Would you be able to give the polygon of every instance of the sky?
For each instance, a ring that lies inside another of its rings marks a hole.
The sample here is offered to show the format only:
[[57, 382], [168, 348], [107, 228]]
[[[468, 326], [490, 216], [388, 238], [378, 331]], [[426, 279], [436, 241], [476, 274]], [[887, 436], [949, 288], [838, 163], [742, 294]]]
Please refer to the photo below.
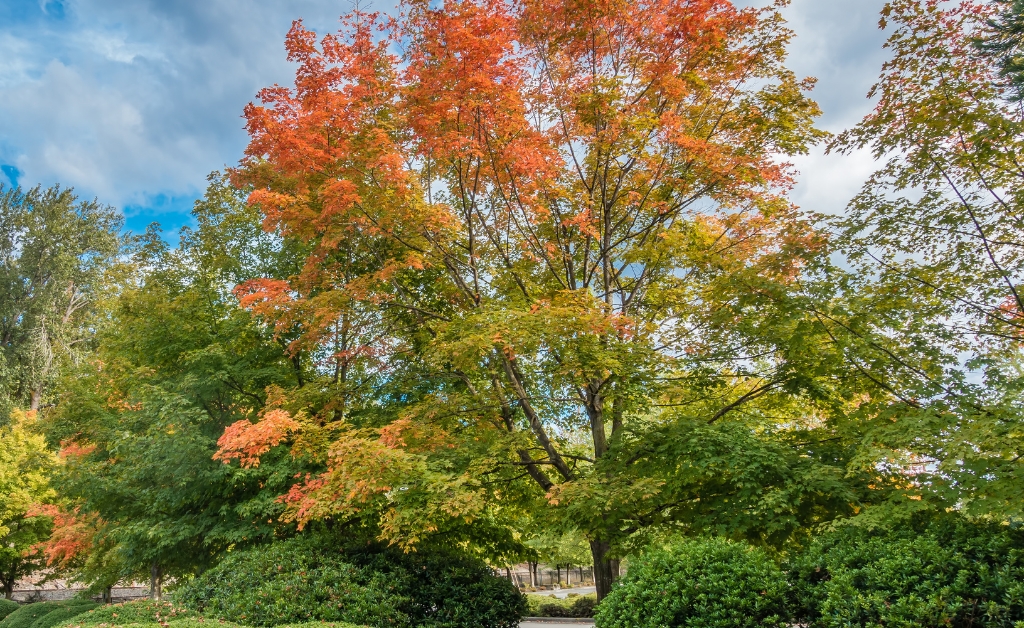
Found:
[[[202, 194], [208, 173], [237, 163], [248, 141], [240, 113], [260, 88], [274, 84], [291, 85], [294, 69], [285, 58], [283, 38], [295, 18], [321, 33], [337, 29], [337, 17], [352, 8], [352, 0], [0, 0], [0, 184], [73, 186], [81, 198], [94, 198], [124, 211], [127, 228], [140, 233], [149, 222], [159, 222], [168, 237], [190, 221], [191, 204]], [[855, 124], [872, 107], [866, 96], [886, 57], [877, 18], [885, 0], [794, 0], [784, 11], [796, 36], [791, 46], [790, 66], [798, 75], [818, 78], [814, 96], [824, 111], [819, 126], [835, 133]], [[792, 199], [804, 209], [839, 214], [874, 168], [869, 155], [827, 156], [819, 149], [794, 161], [801, 174]], [[760, 4], [765, 0], [736, 0], [741, 4]], [[386, 10], [390, 0], [376, 0]]]

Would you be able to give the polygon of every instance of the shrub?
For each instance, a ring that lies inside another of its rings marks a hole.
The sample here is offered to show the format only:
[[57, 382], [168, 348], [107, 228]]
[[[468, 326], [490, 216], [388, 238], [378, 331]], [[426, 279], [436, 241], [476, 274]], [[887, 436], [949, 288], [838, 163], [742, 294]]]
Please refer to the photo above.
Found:
[[344, 545], [331, 536], [309, 535], [230, 555], [215, 568], [181, 587], [174, 599], [195, 611], [242, 624], [264, 626], [310, 622], [347, 622], [380, 626], [439, 628], [514, 628], [526, 609], [524, 596], [507, 580], [496, 576], [483, 562], [464, 554], [447, 551], [423, 551], [407, 554], [377, 547], [367, 547], [346, 551], [338, 549]]
[[50, 628], [65, 623], [80, 614], [99, 606], [94, 602], [86, 600], [72, 600], [38, 618], [31, 624], [30, 628]]
[[629, 571], [599, 606], [596, 615], [597, 628], [652, 628], [675, 627], [726, 628], [772, 628], [785, 626], [786, 584], [783, 572], [770, 557], [758, 549], [721, 539], [704, 539], [678, 542], [667, 547], [650, 551], [631, 562]]
[[402, 609], [407, 602], [394, 584], [377, 574], [369, 574], [346, 561], [340, 553], [323, 544], [318, 537], [300, 537], [294, 539], [231, 554], [218, 565], [185, 585], [175, 595], [175, 599], [188, 608], [226, 620], [253, 626], [267, 626], [315, 621], [397, 626], [409, 625], [408, 617]]
[[3, 620], [7, 616], [21, 607], [21, 605], [14, 601], [0, 598], [0, 620]]
[[899, 627], [928, 626], [1011, 628], [1024, 619], [1024, 532], [1000, 525], [973, 523], [955, 514], [924, 517], [884, 530], [870, 530], [848, 525], [816, 540], [807, 552], [792, 562], [791, 569], [796, 616], [816, 627], [827, 628], [850, 625]]
[[198, 619], [198, 615], [186, 608], [166, 601], [139, 600], [130, 602], [101, 606], [81, 613], [68, 622], [64, 622], [63, 626], [74, 626], [89, 627], [101, 625], [118, 626], [132, 624], [157, 624], [185, 620], [193, 620]]
[[516, 628], [527, 609], [525, 596], [508, 579], [497, 576], [482, 560], [450, 550], [434, 550], [406, 553], [378, 549], [349, 552], [352, 560], [371, 573], [384, 575], [390, 581], [396, 582], [408, 602], [405, 607], [412, 625], [427, 628]]
[[597, 598], [595, 593], [589, 595], [570, 597], [562, 599], [556, 598], [552, 595], [528, 595], [528, 616], [536, 617], [593, 618], [597, 605]]
[[61, 604], [57, 602], [37, 602], [31, 604], [23, 605], [17, 610], [9, 614], [4, 620], [0, 621], [0, 628], [29, 628], [36, 620], [53, 611], [61, 608]]

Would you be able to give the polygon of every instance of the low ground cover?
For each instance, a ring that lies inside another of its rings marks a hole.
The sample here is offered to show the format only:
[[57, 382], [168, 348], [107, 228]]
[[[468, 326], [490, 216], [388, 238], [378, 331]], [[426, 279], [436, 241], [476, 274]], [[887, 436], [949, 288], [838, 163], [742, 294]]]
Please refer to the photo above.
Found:
[[21, 607], [18, 603], [11, 600], [4, 599], [0, 599], [0, 620], [2, 620], [11, 613], [17, 610]]
[[0, 623], [0, 628], [51, 628], [100, 605], [88, 600], [73, 599], [64, 601], [40, 602], [22, 605], [8, 613]]
[[565, 598], [557, 598], [553, 595], [529, 594], [527, 598], [528, 608], [527, 615], [534, 617], [593, 618], [597, 605], [597, 594], [582, 595], [572, 594]]

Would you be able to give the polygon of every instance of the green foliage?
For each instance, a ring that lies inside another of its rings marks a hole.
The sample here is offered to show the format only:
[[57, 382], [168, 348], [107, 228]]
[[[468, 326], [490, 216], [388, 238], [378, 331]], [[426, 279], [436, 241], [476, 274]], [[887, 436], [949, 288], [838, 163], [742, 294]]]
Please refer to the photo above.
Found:
[[237, 469], [212, 459], [218, 439], [229, 424], [256, 418], [266, 407], [269, 387], [293, 384], [298, 376], [281, 345], [250, 314], [239, 308], [230, 290], [244, 273], [274, 261], [261, 258], [268, 248], [259, 244], [261, 229], [244, 207], [240, 194], [214, 175], [206, 197], [194, 208], [201, 230], [185, 232], [179, 248], [170, 250], [153, 231], [147, 234], [99, 307], [104, 314], [96, 323], [95, 359], [83, 362], [62, 384], [62, 402], [45, 417], [50, 445], [68, 447], [61, 480], [64, 496], [102, 521], [92, 557], [77, 564], [76, 578], [103, 588], [123, 578], [146, 577], [155, 562], [167, 576], [184, 577], [211, 566], [227, 547], [241, 547], [288, 533], [295, 528], [276, 522], [282, 506], [275, 501], [305, 466], [285, 455], [269, 458], [257, 469]]
[[527, 541], [526, 545], [534, 551], [536, 560], [544, 563], [556, 565], [581, 565], [588, 564], [591, 559], [591, 552], [588, 542], [578, 533], [558, 533], [547, 531]]
[[41, 602], [24, 605], [10, 614], [0, 622], [0, 628], [50, 628], [69, 619], [98, 606], [97, 604], [88, 600], [73, 599], [64, 601]]
[[995, 523], [973, 523], [957, 515], [918, 516], [909, 521], [876, 529], [847, 524], [818, 540], [790, 566], [797, 614], [819, 628], [850, 626], [909, 628], [915, 626], [941, 626], [991, 628], [1009, 628], [1024, 619], [1024, 531]]
[[782, 627], [786, 625], [786, 581], [783, 573], [771, 558], [762, 551], [742, 544], [721, 539], [683, 540], [664, 548], [654, 549], [632, 561], [627, 574], [600, 605], [596, 614], [596, 623], [599, 628], [650, 628], [673, 627], [728, 628], [755, 628]]
[[982, 37], [979, 42], [981, 49], [993, 55], [999, 68], [1000, 76], [1005, 79], [1015, 92], [1014, 97], [1017, 101], [1024, 100], [1024, 0], [995, 0], [995, 4], [999, 7], [999, 15], [988, 23], [992, 31]]
[[171, 621], [190, 620], [199, 619], [198, 615], [188, 609], [176, 604], [166, 601], [139, 600], [131, 602], [101, 606], [87, 611], [77, 616], [70, 624], [79, 626], [146, 624], [159, 624]]
[[509, 581], [498, 577], [478, 559], [441, 551], [423, 551], [410, 555], [379, 549], [363, 549], [344, 552], [328, 536], [308, 535], [230, 555], [216, 567], [183, 586], [174, 598], [197, 612], [256, 627], [308, 621], [344, 621], [374, 625], [425, 626], [440, 628], [480, 627], [507, 628], [515, 626], [526, 607], [522, 596]]
[[39, 505], [53, 499], [55, 494], [50, 484], [50, 476], [57, 464], [56, 456], [47, 449], [45, 441], [35, 430], [34, 413], [26, 413], [16, 410], [11, 415], [11, 421], [0, 423], [0, 517], [0, 589], [9, 596], [16, 581], [43, 566], [43, 556], [34, 546], [49, 536], [52, 526], [51, 518], [32, 511]]
[[409, 618], [402, 608], [406, 602], [394, 584], [377, 574], [368, 576], [335, 549], [324, 547], [316, 537], [301, 537], [295, 539], [228, 555], [220, 564], [187, 584], [175, 596], [185, 606], [211, 616], [255, 626], [268, 626], [309, 621], [342, 621], [380, 625], [409, 625]]
[[854, 415], [867, 437], [864, 442], [889, 459], [884, 467], [914, 461], [899, 459], [902, 451], [932, 462], [922, 471], [917, 484], [928, 497], [971, 514], [1006, 519], [1024, 516], [1024, 470], [1021, 395], [1024, 385], [1020, 339], [1024, 333], [1024, 255], [1020, 217], [1024, 208], [1024, 173], [1018, 163], [1024, 148], [1024, 111], [988, 53], [976, 44], [992, 34], [991, 20], [1006, 22], [1006, 54], [1019, 55], [1019, 2], [926, 2], [919, 0], [890, 0], [882, 13], [891, 55], [870, 94], [878, 104], [861, 123], [836, 138], [833, 151], [869, 150], [881, 165], [836, 223], [835, 244], [847, 254], [854, 273], [844, 283], [847, 316], [830, 327], [850, 362], [894, 393], [888, 406], [865, 402]]
[[12, 600], [0, 599], [0, 620], [2, 620], [15, 611], [21, 608], [21, 605]]
[[104, 273], [114, 262], [125, 241], [118, 235], [124, 220], [117, 211], [94, 202], [80, 202], [71, 190], [56, 186], [44, 190], [39, 187], [27, 191], [0, 187], [0, 425], [6, 422], [10, 411], [16, 407], [38, 409], [47, 400], [50, 387], [64, 366], [75, 360], [88, 346], [90, 330], [87, 323], [96, 295], [101, 291]]
[[100, 605], [87, 600], [73, 600], [65, 603], [59, 607], [40, 617], [31, 624], [30, 628], [52, 628], [57, 625], [65, 623], [69, 620], [87, 611], [97, 607]]
[[58, 602], [39, 602], [28, 604], [11, 613], [2, 621], [0, 621], [0, 628], [28, 628], [38, 619], [53, 611], [57, 610], [62, 607]]
[[557, 598], [552, 595], [528, 594], [527, 598], [528, 608], [527, 615], [531, 617], [555, 617], [578, 618], [593, 618], [597, 607], [597, 594], [583, 595], [571, 595], [566, 598]]
[[433, 549], [426, 547], [414, 553], [404, 553], [393, 550], [363, 551], [349, 551], [353, 560], [371, 573], [384, 575], [387, 580], [399, 583], [400, 591], [409, 601], [408, 612], [412, 625], [434, 628], [515, 628], [526, 610], [525, 596], [507, 579], [497, 576], [482, 560], [453, 549]]

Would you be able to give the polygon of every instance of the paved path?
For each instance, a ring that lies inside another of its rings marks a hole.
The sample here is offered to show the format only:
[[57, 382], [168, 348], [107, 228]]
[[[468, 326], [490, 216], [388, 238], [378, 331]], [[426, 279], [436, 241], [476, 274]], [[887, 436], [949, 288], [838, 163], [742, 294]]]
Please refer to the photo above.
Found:
[[550, 628], [575, 626], [578, 627], [591, 627], [595, 625], [592, 619], [573, 619], [551, 618], [528, 618], [519, 624], [520, 628]]

